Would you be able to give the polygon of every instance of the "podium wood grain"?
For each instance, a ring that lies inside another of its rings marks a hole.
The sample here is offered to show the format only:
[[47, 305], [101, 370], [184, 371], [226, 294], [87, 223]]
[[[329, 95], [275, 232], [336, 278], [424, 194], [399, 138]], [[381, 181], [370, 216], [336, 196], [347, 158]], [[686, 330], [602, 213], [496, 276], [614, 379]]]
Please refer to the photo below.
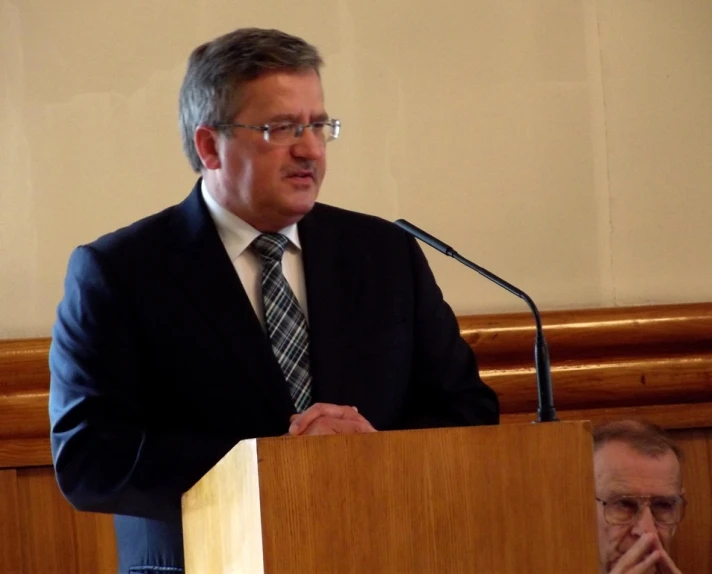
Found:
[[[184, 496], [184, 538], [187, 574], [234, 572], [281, 574], [302, 572], [392, 574], [446, 572], [451, 573], [598, 572], [590, 434], [585, 423], [443, 429], [342, 436], [261, 439], [242, 442]], [[240, 560], [241, 549], [230, 547], [239, 523], [247, 525], [240, 533], [248, 538], [247, 548], [263, 556], [263, 565], [253, 559], [248, 570]]]

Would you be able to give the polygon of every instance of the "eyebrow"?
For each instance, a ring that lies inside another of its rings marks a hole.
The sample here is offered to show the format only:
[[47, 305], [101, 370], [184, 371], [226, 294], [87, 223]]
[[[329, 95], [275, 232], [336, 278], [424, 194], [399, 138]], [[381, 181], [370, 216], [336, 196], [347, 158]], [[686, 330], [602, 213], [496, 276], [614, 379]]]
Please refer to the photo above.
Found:
[[[284, 122], [301, 123], [301, 117], [293, 114], [279, 114], [271, 117], [270, 118], [267, 123]], [[314, 116], [310, 116], [309, 124], [316, 121], [326, 121], [329, 119], [329, 115], [325, 111], [319, 114]]]
[[609, 498], [629, 497], [632, 498], [644, 498], [648, 497], [655, 498], [675, 498], [681, 495], [680, 491], [674, 494], [663, 494], [657, 493], [644, 495], [638, 494], [631, 494], [630, 491], [614, 491], [609, 492]]

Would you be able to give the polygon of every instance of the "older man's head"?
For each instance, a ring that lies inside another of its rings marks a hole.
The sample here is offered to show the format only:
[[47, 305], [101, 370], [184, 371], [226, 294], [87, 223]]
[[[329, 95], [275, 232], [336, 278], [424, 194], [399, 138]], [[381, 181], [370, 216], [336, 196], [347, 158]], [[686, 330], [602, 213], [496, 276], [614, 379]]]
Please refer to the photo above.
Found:
[[673, 535], [684, 514], [685, 505], [682, 480], [682, 452], [679, 446], [657, 426], [639, 421], [626, 420], [603, 424], [594, 429], [594, 470], [598, 521], [599, 555], [602, 572], [625, 572], [637, 566], [641, 572], [677, 571], [668, 554]]

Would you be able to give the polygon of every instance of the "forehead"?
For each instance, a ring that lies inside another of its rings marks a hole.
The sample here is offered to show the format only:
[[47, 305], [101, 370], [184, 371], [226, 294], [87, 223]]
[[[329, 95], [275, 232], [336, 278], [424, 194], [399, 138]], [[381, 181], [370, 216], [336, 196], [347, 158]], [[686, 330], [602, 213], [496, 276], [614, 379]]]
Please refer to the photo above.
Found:
[[239, 115], [242, 119], [253, 117], [266, 121], [273, 116], [291, 115], [296, 116], [310, 116], [323, 114], [324, 110], [323, 91], [319, 75], [313, 70], [299, 72], [277, 71], [268, 73], [246, 83], [242, 89], [242, 103]]
[[679, 493], [680, 487], [680, 467], [678, 459], [672, 451], [668, 451], [664, 455], [656, 456], [641, 454], [626, 444], [621, 442], [614, 441], [603, 445], [594, 453], [594, 473], [597, 493], [604, 495], [620, 494], [641, 495], [674, 495]]

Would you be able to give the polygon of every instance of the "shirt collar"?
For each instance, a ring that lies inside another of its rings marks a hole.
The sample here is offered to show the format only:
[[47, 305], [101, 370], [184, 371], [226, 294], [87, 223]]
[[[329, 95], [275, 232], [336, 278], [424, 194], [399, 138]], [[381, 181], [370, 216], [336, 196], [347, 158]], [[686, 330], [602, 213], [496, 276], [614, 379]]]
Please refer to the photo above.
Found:
[[[227, 210], [218, 203], [208, 190], [204, 178], [201, 182], [201, 191], [203, 199], [229, 256], [232, 262], [239, 257], [261, 233], [242, 219]], [[301, 249], [297, 227], [297, 224], [292, 224], [277, 232], [288, 238], [290, 245], [299, 250]]]

